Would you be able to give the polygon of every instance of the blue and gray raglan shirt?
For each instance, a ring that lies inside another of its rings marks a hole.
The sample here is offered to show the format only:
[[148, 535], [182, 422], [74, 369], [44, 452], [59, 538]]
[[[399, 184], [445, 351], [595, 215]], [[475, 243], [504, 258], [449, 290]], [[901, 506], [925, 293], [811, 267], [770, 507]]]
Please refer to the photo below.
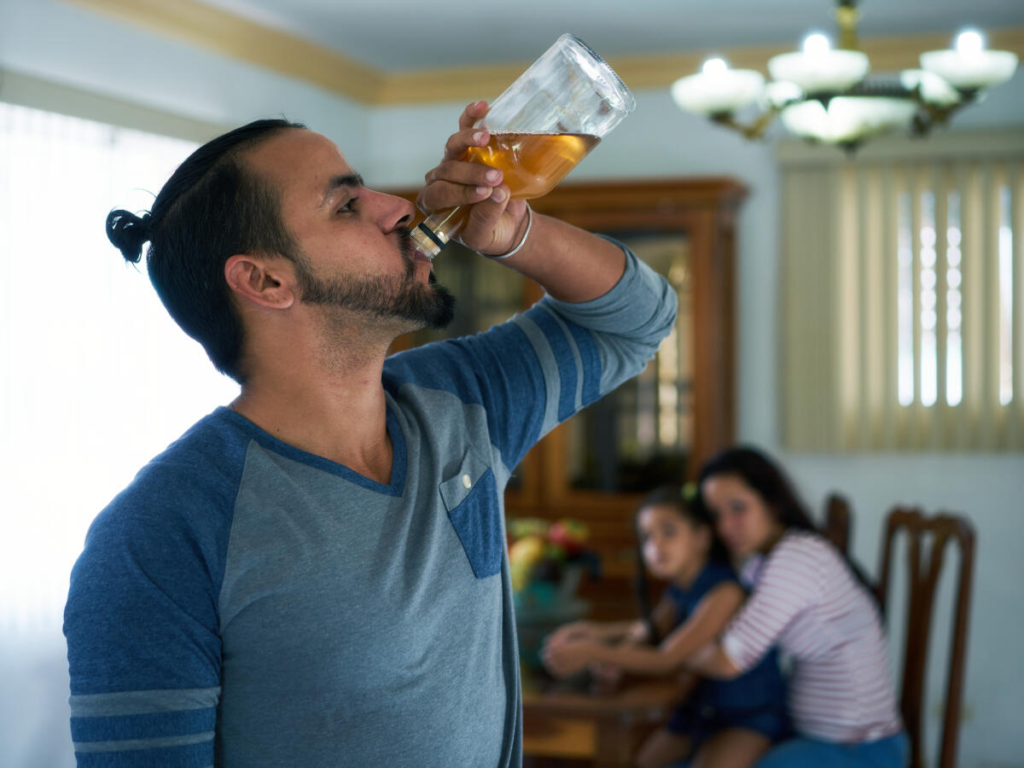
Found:
[[674, 322], [677, 298], [666, 282], [629, 253], [625, 275], [606, 296], [571, 305], [546, 298], [524, 313], [477, 336], [435, 343], [387, 358], [382, 375], [394, 458], [390, 484], [374, 482], [345, 467], [285, 444], [229, 409], [217, 408], [145, 467], [93, 522], [72, 576], [65, 621], [71, 682], [71, 728], [78, 765], [87, 768], [321, 766], [492, 767], [522, 764], [521, 691], [503, 515], [503, 491], [511, 471], [541, 435], [642, 369]]

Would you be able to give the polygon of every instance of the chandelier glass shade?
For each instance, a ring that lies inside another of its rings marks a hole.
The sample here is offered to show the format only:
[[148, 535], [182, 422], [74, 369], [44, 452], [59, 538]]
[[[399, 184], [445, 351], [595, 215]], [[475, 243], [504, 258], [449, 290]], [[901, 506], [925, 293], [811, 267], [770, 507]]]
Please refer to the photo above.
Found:
[[[945, 124], [955, 111], [980, 99], [986, 90], [1012, 78], [1019, 60], [1013, 52], [986, 50], [980, 32], [968, 31], [959, 34], [954, 49], [925, 52], [920, 57], [920, 69], [906, 70], [887, 80], [869, 80], [870, 58], [857, 49], [857, 0], [838, 0], [837, 17], [841, 33], [839, 48], [834, 48], [826, 36], [817, 32], [806, 37], [802, 50], [774, 56], [767, 63], [770, 83], [757, 70], [731, 69], [721, 57], [706, 61], [700, 73], [681, 78], [671, 86], [671, 96], [681, 109], [708, 117], [719, 124], [738, 130], [749, 138], [760, 138], [777, 115], [789, 131], [810, 141], [842, 146], [851, 152], [871, 136], [901, 127], [916, 135], [926, 135], [936, 124]], [[741, 123], [736, 113], [758, 107], [762, 113], [751, 122]]]

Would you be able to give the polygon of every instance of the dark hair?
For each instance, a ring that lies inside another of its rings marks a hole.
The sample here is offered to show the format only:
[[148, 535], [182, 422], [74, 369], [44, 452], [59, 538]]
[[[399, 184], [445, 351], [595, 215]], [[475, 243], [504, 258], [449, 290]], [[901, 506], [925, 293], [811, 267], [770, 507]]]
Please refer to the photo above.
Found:
[[[805, 505], [799, 497], [792, 483], [780, 467], [763, 452], [751, 446], [738, 446], [724, 450], [705, 463], [699, 474], [700, 486], [709, 478], [722, 475], [735, 475], [760, 496], [770, 511], [784, 528], [807, 531], [824, 537], [812, 521]], [[861, 568], [846, 554], [837, 550], [855, 577], [864, 587], [873, 600], [878, 600], [873, 587]]]
[[659, 633], [652, 617], [652, 604], [649, 581], [643, 559], [641, 535], [639, 529], [639, 518], [641, 510], [655, 506], [666, 506], [671, 508], [695, 527], [708, 527], [711, 537], [711, 546], [709, 552], [709, 561], [729, 563], [728, 552], [716, 532], [714, 519], [710, 511], [703, 502], [697, 488], [692, 483], [682, 487], [671, 485], [660, 486], [647, 495], [638, 506], [634, 518], [637, 565], [635, 583], [636, 599], [641, 616], [647, 628], [649, 641], [653, 646], [660, 641]]
[[817, 532], [805, 505], [797, 494], [792, 483], [779, 466], [774, 463], [766, 454], [751, 446], [737, 446], [720, 452], [704, 464], [699, 475], [699, 485], [714, 476], [730, 474], [739, 477], [744, 483], [758, 494], [783, 527]]
[[244, 330], [222, 271], [228, 258], [237, 253], [256, 253], [300, 260], [297, 246], [281, 217], [279, 191], [245, 164], [242, 154], [282, 131], [306, 127], [281, 119], [257, 120], [223, 135], [198, 148], [180, 165], [156, 197], [151, 212], [138, 216], [124, 210], [113, 210], [106, 219], [107, 236], [129, 262], [139, 263], [144, 242], [150, 241], [147, 260], [150, 279], [166, 309], [181, 328], [203, 346], [216, 369], [244, 383], [241, 361]]

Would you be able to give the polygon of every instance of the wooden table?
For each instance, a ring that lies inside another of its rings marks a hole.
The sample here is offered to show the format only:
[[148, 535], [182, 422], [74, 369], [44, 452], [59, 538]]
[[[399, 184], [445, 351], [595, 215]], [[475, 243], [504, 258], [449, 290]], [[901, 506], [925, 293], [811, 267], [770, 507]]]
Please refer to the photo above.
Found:
[[523, 685], [524, 727], [524, 756], [546, 758], [550, 757], [591, 760], [593, 765], [602, 768], [625, 768], [633, 765], [632, 759], [644, 738], [667, 719], [679, 695], [679, 684], [669, 680], [639, 680], [628, 684], [618, 691], [605, 694], [589, 694], [569, 690], [545, 689], [541, 684], [524, 676]]

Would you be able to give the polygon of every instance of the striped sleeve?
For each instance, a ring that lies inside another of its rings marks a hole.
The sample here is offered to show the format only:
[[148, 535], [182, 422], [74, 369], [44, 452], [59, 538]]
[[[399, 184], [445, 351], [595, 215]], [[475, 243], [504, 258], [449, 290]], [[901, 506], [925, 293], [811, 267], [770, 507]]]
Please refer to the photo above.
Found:
[[602, 297], [584, 303], [565, 303], [546, 297], [522, 314], [481, 334], [429, 345], [393, 356], [385, 362], [385, 386], [396, 387], [409, 383], [455, 392], [463, 402], [484, 405], [492, 443], [498, 447], [506, 467], [515, 467], [532, 445], [551, 429], [643, 369], [674, 324], [678, 297], [668, 284], [626, 248], [626, 269], [618, 284]]
[[743, 673], [755, 666], [779, 640], [780, 636], [800, 615], [820, 602], [823, 588], [821, 569], [814, 555], [784, 540], [773, 550], [764, 564], [753, 593], [739, 614], [727, 628], [722, 641], [723, 650], [738, 670]]
[[133, 768], [158, 765], [173, 768], [206, 768], [213, 765], [217, 706], [220, 698], [221, 646], [216, 594], [222, 559], [217, 542], [226, 540], [226, 528], [207, 537], [197, 532], [189, 515], [203, 516], [209, 529], [217, 516], [215, 503], [175, 474], [152, 469], [152, 465], [92, 523], [84, 550], [73, 569], [64, 620], [71, 686], [71, 734], [79, 768]]

